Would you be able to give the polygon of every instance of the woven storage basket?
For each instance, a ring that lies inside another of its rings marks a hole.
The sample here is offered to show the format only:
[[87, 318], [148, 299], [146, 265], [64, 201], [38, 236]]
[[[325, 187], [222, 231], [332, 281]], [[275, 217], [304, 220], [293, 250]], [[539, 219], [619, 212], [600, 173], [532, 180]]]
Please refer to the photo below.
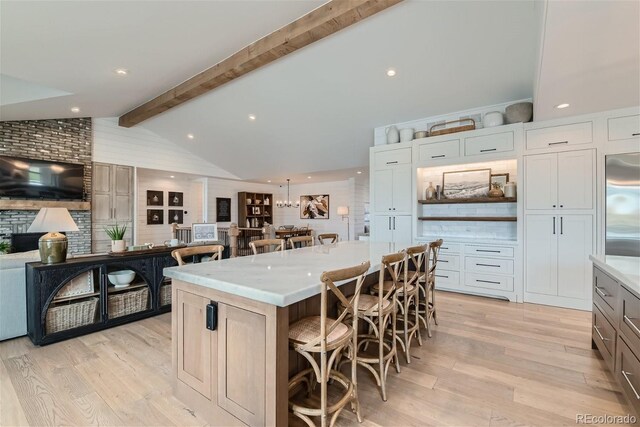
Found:
[[148, 287], [141, 288], [143, 289], [132, 291], [119, 293], [114, 295], [109, 295], [108, 300], [108, 310], [109, 318], [115, 318], [146, 310], [148, 307]]
[[160, 291], [160, 306], [169, 305], [172, 303], [172, 288], [171, 284], [166, 284], [161, 286]]
[[48, 334], [70, 329], [90, 324], [94, 322], [98, 302], [98, 298], [92, 298], [88, 300], [50, 308], [47, 310], [46, 319], [46, 333]]

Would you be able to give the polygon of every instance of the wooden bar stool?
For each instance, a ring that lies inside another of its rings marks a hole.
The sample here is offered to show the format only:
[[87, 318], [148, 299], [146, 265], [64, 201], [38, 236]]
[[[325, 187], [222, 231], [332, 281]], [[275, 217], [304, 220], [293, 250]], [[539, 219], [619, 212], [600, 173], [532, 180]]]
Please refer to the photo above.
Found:
[[419, 282], [420, 291], [420, 295], [418, 307], [418, 312], [420, 321], [427, 328], [428, 337], [432, 337], [431, 328], [431, 318], [437, 326], [437, 318], [435, 296], [435, 289], [436, 275], [435, 277], [440, 248], [444, 240], [440, 239], [429, 244], [428, 252], [426, 262], [426, 273], [423, 281]]
[[318, 235], [317, 238], [321, 245], [322, 244], [332, 244], [337, 242], [340, 236], [336, 233], [324, 233]]
[[[355, 350], [357, 346], [357, 327], [358, 317], [355, 313], [365, 276], [370, 266], [369, 261], [357, 266], [323, 273], [320, 278], [323, 284], [321, 293], [320, 316], [305, 317], [289, 326], [289, 346], [305, 358], [311, 366], [289, 379], [289, 393], [303, 383], [307, 386], [307, 394], [311, 394], [313, 380], [321, 384], [320, 397], [320, 407], [306, 406], [289, 398], [289, 407], [293, 414], [305, 421], [310, 426], [316, 426], [310, 417], [320, 416], [321, 427], [332, 426], [342, 410], [349, 402], [360, 423], [361, 419], [358, 401]], [[328, 317], [328, 291], [334, 294], [343, 305], [344, 310], [335, 320]], [[333, 368], [344, 350], [348, 350], [351, 356], [351, 369], [350, 378]], [[336, 403], [328, 404], [328, 387], [330, 379], [344, 387], [344, 393]], [[355, 293], [348, 298], [338, 289], [336, 282], [355, 281]], [[319, 365], [317, 358], [313, 355], [319, 355]]]
[[249, 243], [250, 248], [251, 248], [254, 255], [259, 255], [259, 249], [262, 249], [262, 253], [265, 253], [277, 251], [283, 251], [285, 247], [285, 240], [281, 239], [262, 239], [258, 240], [254, 240]]
[[219, 245], [204, 245], [202, 246], [196, 246], [177, 249], [171, 252], [172, 257], [177, 260], [179, 267], [188, 263], [184, 261], [185, 258], [194, 256], [212, 254], [209, 258], [202, 257], [201, 260], [211, 261], [218, 260], [222, 259], [222, 254], [225, 246]]
[[314, 240], [312, 236], [295, 236], [297, 237], [292, 237], [288, 239], [288, 242], [291, 249], [296, 249], [296, 244], [299, 244], [299, 247], [303, 247], [314, 246]]

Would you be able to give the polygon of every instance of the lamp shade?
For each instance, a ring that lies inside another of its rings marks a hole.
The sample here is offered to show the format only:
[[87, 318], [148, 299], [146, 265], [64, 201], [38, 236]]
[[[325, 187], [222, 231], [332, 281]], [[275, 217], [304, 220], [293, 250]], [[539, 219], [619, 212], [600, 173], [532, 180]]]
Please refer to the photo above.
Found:
[[46, 233], [50, 232], [73, 231], [80, 231], [69, 212], [66, 208], [42, 208], [38, 213], [28, 230], [28, 232], [42, 232]]
[[339, 206], [337, 209], [337, 214], [340, 215], [349, 215], [349, 208], [346, 206]]

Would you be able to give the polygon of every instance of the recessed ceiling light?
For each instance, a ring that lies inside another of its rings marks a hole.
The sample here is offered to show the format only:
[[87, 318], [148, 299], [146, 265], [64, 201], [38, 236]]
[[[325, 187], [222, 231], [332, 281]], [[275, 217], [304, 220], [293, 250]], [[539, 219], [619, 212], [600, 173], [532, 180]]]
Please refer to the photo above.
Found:
[[190, 139], [194, 139], [194, 134], [189, 133], [188, 135], [187, 133], [187, 138]]
[[269, 180], [266, 182], [270, 183], [273, 181]]
[[256, 120], [256, 116], [253, 114], [249, 114], [248, 117], [249, 120], [254, 121]]
[[71, 110], [71, 112], [75, 113], [79, 113], [80, 112], [80, 108], [78, 107], [72, 107]]
[[114, 73], [118, 75], [119, 76], [124, 76], [128, 75], [128, 70], [123, 68], [118, 68], [114, 70]]
[[357, 171], [357, 174], [362, 174], [362, 171]]
[[386, 71], [387, 76], [392, 77], [394, 77], [396, 74], [396, 70], [392, 68], [391, 68]]
[[555, 108], [559, 109], [563, 109], [568, 107], [571, 105], [568, 103], [563, 103], [556, 105]]
[[170, 175], [170, 178], [175, 178], [175, 176], [174, 175]]
[[311, 179], [311, 176], [307, 176], [307, 179]]

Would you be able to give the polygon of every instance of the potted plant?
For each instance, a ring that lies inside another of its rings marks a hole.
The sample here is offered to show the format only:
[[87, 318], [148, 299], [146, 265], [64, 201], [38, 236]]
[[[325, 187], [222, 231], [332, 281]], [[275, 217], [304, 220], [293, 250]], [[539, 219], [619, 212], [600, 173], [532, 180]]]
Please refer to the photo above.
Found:
[[121, 226], [116, 223], [115, 225], [104, 229], [106, 233], [111, 240], [111, 252], [122, 252], [126, 250], [126, 243], [124, 239], [125, 234], [127, 229], [127, 225]]
[[6, 241], [0, 241], [0, 255], [2, 254], [6, 254], [9, 252], [10, 248], [10, 243]]

